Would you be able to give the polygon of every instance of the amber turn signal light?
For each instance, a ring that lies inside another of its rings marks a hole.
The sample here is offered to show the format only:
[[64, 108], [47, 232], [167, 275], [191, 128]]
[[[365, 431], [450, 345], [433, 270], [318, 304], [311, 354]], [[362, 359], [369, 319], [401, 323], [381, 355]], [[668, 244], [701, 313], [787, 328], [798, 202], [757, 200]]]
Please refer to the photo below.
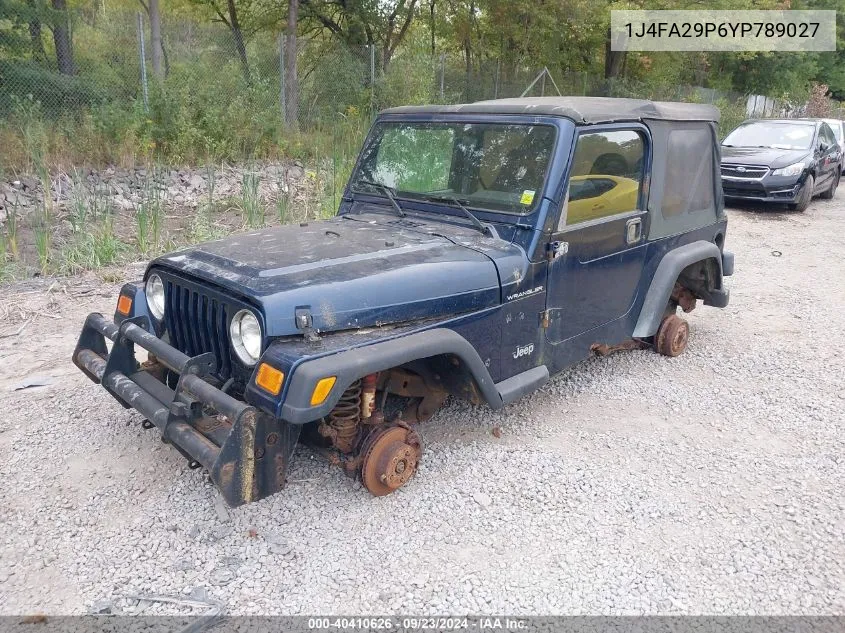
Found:
[[132, 298], [128, 296], [124, 295], [120, 295], [117, 304], [117, 311], [124, 316], [128, 316], [131, 312], [132, 306]]
[[317, 383], [312, 393], [310, 402], [311, 406], [316, 406], [322, 404], [328, 396], [336, 381], [335, 375], [330, 377], [322, 378]]
[[277, 395], [280, 393], [284, 378], [284, 373], [266, 363], [261, 363], [258, 369], [255, 381], [258, 386], [273, 395]]

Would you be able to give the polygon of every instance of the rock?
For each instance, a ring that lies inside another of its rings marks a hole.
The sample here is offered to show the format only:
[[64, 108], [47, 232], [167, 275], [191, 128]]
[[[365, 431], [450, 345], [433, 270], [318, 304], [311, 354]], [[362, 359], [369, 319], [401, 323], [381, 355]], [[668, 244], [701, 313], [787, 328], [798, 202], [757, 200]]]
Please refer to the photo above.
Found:
[[180, 571], [189, 571], [195, 569], [195, 565], [193, 561], [186, 559], [177, 561], [174, 565], [174, 568]]
[[284, 557], [290, 556], [293, 552], [292, 548], [288, 544], [284, 543], [270, 543], [268, 547], [269, 550], [272, 554]]
[[231, 516], [223, 498], [219, 495], [215, 495], [214, 500], [214, 509], [219, 521], [225, 523], [231, 521]]
[[228, 525], [218, 525], [213, 528], [210, 533], [210, 539], [219, 541], [228, 538], [232, 533], [232, 527]]
[[492, 504], [492, 500], [490, 496], [485, 493], [481, 492], [475, 492], [473, 495], [473, 500], [477, 503], [483, 507], [488, 507]]
[[198, 601], [206, 602], [209, 598], [207, 589], [204, 587], [194, 587], [189, 593], [191, 599]]
[[111, 601], [107, 600], [97, 600], [92, 606], [89, 610], [89, 613], [97, 615], [111, 614], [113, 609], [113, 605]]
[[134, 206], [132, 202], [122, 195], [116, 195], [111, 199], [115, 206], [124, 211], [131, 210]]
[[231, 583], [235, 578], [235, 573], [230, 568], [220, 567], [214, 570], [211, 574], [209, 580], [214, 586], [225, 586]]

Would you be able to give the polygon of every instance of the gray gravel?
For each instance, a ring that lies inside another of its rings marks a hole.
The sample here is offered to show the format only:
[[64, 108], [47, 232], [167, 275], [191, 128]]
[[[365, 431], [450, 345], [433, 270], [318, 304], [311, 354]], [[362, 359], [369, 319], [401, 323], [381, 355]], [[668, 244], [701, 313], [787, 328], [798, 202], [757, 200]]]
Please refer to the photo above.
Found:
[[[0, 353], [6, 357], [0, 387], [0, 613], [83, 613], [102, 610], [178, 613], [172, 606], [126, 600], [133, 593], [215, 600], [229, 613], [265, 614], [391, 613], [630, 614], [650, 613], [845, 614], [845, 384], [843, 380], [845, 337], [845, 193], [832, 202], [816, 201], [805, 215], [731, 210], [727, 246], [737, 254], [731, 305], [723, 311], [701, 307], [690, 316], [693, 334], [687, 354], [673, 360], [642, 350], [587, 361], [555, 378], [541, 391], [498, 412], [453, 402], [422, 428], [427, 448], [420, 472], [406, 489], [378, 499], [304, 449], [298, 450], [288, 489], [268, 499], [233, 511], [225, 508], [202, 472], [189, 470], [185, 461], [73, 369], [68, 361], [83, 315], [92, 308], [110, 311], [114, 294], [76, 295], [72, 281], [49, 299], [63, 321], [36, 317], [20, 336], [0, 339]], [[59, 378], [52, 386], [11, 392], [10, 385], [35, 372]], [[0, 289], [8, 305], [39, 300], [31, 286]]]

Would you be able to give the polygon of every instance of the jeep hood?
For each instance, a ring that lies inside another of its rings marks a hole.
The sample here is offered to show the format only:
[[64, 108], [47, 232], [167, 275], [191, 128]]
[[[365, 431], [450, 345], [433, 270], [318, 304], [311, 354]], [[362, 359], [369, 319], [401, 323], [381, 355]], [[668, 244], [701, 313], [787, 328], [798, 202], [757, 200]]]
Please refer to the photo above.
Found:
[[268, 336], [281, 336], [299, 333], [294, 322], [295, 309], [305, 307], [311, 311], [314, 328], [320, 331], [347, 330], [470, 312], [499, 304], [501, 300], [500, 268], [504, 267], [512, 277], [520, 277], [516, 264], [526, 261], [520, 248], [500, 239], [482, 236], [479, 232], [461, 225], [411, 217], [402, 218], [382, 213], [362, 213], [299, 225], [289, 225], [229, 237], [158, 258], [149, 267], [163, 269], [219, 287], [258, 306], [265, 315]]

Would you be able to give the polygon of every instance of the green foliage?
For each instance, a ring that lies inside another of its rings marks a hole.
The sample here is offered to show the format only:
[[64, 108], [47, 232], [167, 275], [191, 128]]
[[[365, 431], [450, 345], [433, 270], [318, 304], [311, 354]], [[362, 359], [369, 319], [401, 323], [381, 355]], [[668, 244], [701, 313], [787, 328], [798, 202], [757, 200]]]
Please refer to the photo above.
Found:
[[263, 203], [260, 198], [259, 193], [260, 176], [257, 173], [245, 172], [243, 176], [242, 185], [242, 190], [240, 202], [240, 208], [243, 218], [245, 226], [252, 228], [262, 227], [265, 223], [266, 215], [266, 211]]
[[742, 122], [747, 118], [746, 111], [746, 104], [744, 100], [736, 101], [730, 101], [723, 98], [716, 101], [714, 105], [719, 108], [721, 115], [719, 126], [718, 125], [720, 139], [722, 139]]
[[25, 99], [38, 104], [48, 116], [55, 117], [70, 110], [79, 111], [103, 100], [93, 80], [83, 77], [62, 75], [31, 60], [0, 60], [0, 75], [4, 86], [0, 93], [0, 116], [7, 116], [15, 110], [16, 104]]
[[16, 202], [7, 208], [7, 215], [5, 229], [6, 233], [5, 238], [5, 242], [8, 252], [13, 262], [19, 260], [19, 250], [18, 231], [19, 225], [18, 206]]
[[100, 223], [84, 234], [78, 235], [74, 240], [62, 253], [61, 272], [70, 273], [77, 273], [87, 270], [91, 270], [119, 262], [122, 256], [128, 249], [127, 245], [120, 241], [114, 232], [113, 217], [108, 215]]
[[51, 246], [52, 242], [51, 233], [52, 227], [44, 221], [39, 221], [33, 228], [35, 243], [41, 274], [46, 275], [49, 270], [49, 265], [52, 259]]
[[[284, 130], [280, 100], [279, 36], [285, 28], [285, 6], [263, 0], [235, 2], [250, 71], [246, 78], [234, 41], [235, 30], [225, 0], [175, 0], [162, 6], [168, 76], [158, 80], [149, 69], [148, 105], [142, 97], [138, 51], [137, 0], [116, 0], [106, 9], [101, 3], [71, 3], [69, 13], [53, 11], [47, 0], [0, 0], [0, 162], [17, 170], [43, 164], [68, 166], [83, 163], [157, 161], [174, 164], [284, 156], [302, 159], [332, 156], [331, 174], [348, 172], [347, 152], [330, 146], [344, 137], [349, 119], [366, 129], [374, 110], [395, 105], [439, 101], [451, 102], [519, 95], [543, 67], [548, 67], [563, 93], [712, 101], [713, 97], [680, 86], [698, 86], [726, 93], [760, 93], [797, 103], [806, 98], [812, 81], [829, 86], [834, 95], [845, 95], [845, 17], [838, 18], [839, 51], [831, 53], [627, 53], [617, 76], [605, 79], [605, 48], [611, 8], [700, 9], [692, 0], [565, 0], [557, 3], [532, 0], [458, 0], [432, 3], [403, 0], [311, 0], [301, 6], [299, 62], [299, 133]], [[50, 30], [70, 17], [76, 75], [59, 75]], [[708, 9], [776, 8], [779, 0], [713, 0]], [[837, 9], [844, 17], [845, 0], [792, 0], [790, 8]], [[43, 25], [40, 47], [30, 38], [30, 23]], [[537, 86], [531, 94], [553, 94], [551, 85]], [[335, 200], [338, 187], [334, 177], [326, 184]]]
[[162, 230], [164, 222], [164, 204], [162, 187], [159, 183], [160, 178], [154, 169], [153, 174], [147, 178], [142, 189], [140, 201], [135, 207], [136, 241], [140, 253], [145, 256], [154, 256], [163, 250], [164, 246], [162, 239]]

